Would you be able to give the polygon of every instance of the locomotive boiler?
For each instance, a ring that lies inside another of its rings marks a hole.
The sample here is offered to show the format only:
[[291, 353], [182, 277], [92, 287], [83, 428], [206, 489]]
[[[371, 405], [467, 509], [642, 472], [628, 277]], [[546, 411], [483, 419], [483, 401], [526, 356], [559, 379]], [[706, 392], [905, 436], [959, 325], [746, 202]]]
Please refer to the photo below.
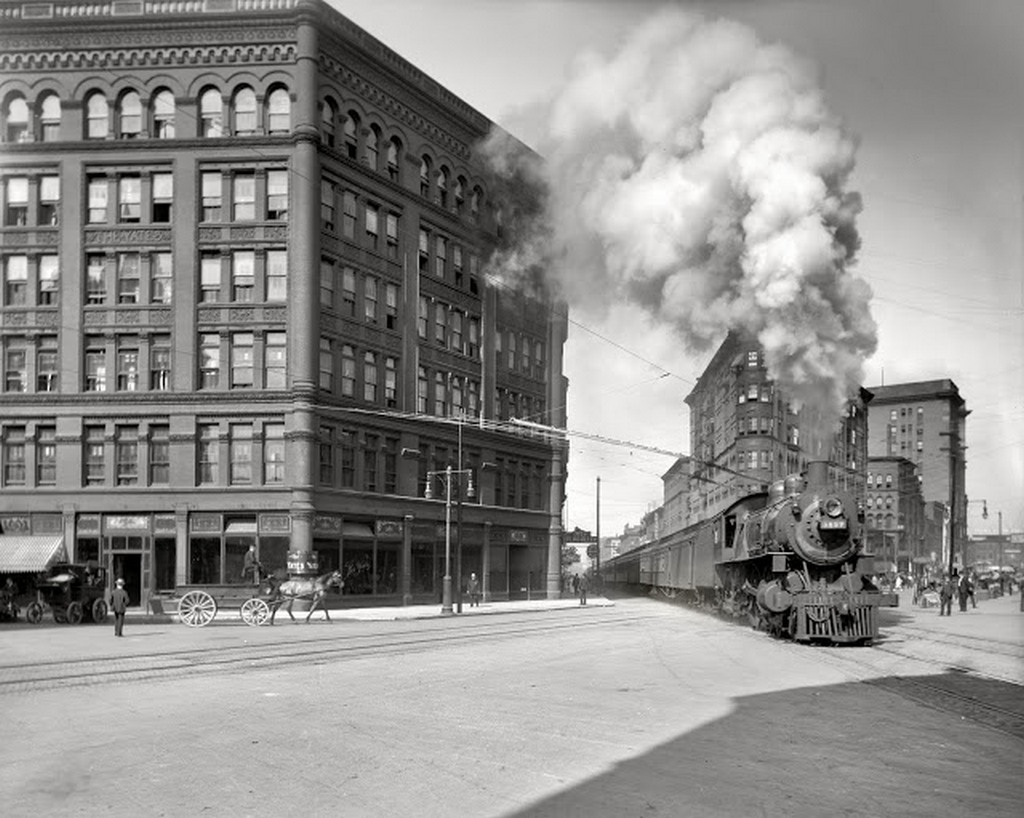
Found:
[[873, 557], [865, 552], [863, 510], [854, 492], [830, 479], [827, 462], [812, 462], [804, 474], [793, 474], [770, 485], [769, 491], [743, 496], [720, 514], [607, 562], [602, 576], [607, 584], [650, 590], [749, 620], [754, 627], [781, 637], [807, 642], [868, 643], [878, 635], [878, 608], [893, 601], [880, 593], [869, 577], [874, 573]]

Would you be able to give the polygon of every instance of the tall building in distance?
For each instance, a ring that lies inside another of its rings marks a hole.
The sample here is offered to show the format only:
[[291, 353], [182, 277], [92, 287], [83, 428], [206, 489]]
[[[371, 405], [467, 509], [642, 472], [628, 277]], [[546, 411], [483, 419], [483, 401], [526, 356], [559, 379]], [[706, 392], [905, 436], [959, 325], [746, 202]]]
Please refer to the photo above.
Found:
[[[869, 408], [869, 453], [872, 458], [905, 458], [915, 464], [923, 498], [927, 504], [940, 503], [952, 511], [953, 527], [953, 551], [956, 561], [966, 540], [966, 420], [970, 413], [955, 383], [950, 378], [930, 381], [870, 387], [874, 397]], [[949, 565], [948, 538], [948, 524], [945, 545], [929, 536], [926, 551], [944, 551], [943, 564]]]
[[501, 423], [517, 416], [564, 428], [566, 311], [545, 294], [517, 292], [486, 276], [486, 260], [498, 240], [501, 206], [472, 150], [493, 123], [431, 78], [320, 0], [213, 0], [167, 3], [108, 1], [5, 2], [0, 3], [0, 360], [0, 522], [5, 536], [61, 538], [73, 560], [94, 560], [125, 580], [133, 602], [183, 586], [240, 584], [243, 557], [251, 543], [268, 569], [343, 571], [347, 599], [395, 603], [440, 599], [442, 576], [478, 573], [491, 597], [557, 591], [565, 451], [545, 437]]
[[[769, 377], [759, 345], [732, 332], [721, 345], [685, 400], [690, 409], [691, 463], [686, 525], [713, 516], [744, 494], [767, 489], [769, 483], [805, 469], [810, 458], [801, 446], [809, 439], [809, 423]], [[867, 461], [867, 409], [872, 394], [862, 389], [849, 403], [825, 458], [830, 464], [830, 478], [864, 496]], [[670, 471], [667, 476], [675, 483], [679, 476]]]

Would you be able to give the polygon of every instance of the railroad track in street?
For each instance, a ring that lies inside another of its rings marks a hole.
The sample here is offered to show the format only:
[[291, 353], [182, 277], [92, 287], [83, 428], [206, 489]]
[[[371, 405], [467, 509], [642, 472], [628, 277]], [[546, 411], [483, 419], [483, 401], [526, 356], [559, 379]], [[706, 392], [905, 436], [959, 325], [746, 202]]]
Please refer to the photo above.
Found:
[[652, 618], [644, 615], [622, 617], [594, 607], [592, 615], [585, 617], [563, 615], [536, 623], [481, 624], [462, 623], [456, 628], [423, 627], [390, 633], [354, 634], [348, 633], [290, 641], [261, 641], [243, 645], [218, 645], [200, 648], [149, 653], [130, 656], [111, 656], [0, 665], [0, 694], [139, 680], [177, 679], [193, 673], [228, 673], [297, 663], [315, 664], [338, 660], [459, 646], [475, 640], [522, 637], [571, 629], [631, 626]]

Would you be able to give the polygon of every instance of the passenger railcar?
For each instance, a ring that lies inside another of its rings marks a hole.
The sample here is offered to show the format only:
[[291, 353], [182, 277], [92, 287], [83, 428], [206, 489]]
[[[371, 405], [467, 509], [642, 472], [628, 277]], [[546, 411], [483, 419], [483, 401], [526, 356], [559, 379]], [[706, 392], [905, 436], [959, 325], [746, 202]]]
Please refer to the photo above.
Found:
[[602, 566], [602, 580], [607, 586], [654, 592], [738, 617], [746, 617], [755, 628], [802, 642], [867, 643], [878, 636], [878, 608], [895, 602], [876, 588], [869, 577], [874, 573], [873, 557], [864, 550], [863, 508], [853, 493], [829, 482], [827, 462], [814, 462], [804, 474], [793, 474], [773, 484], [768, 491], [747, 495], [716, 516], [610, 560]]

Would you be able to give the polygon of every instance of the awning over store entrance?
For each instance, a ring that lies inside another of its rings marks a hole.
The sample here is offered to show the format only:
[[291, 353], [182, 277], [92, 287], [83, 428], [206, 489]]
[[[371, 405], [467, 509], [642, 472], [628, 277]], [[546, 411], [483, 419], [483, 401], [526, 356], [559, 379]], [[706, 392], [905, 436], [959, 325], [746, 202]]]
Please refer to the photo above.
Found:
[[62, 535], [0, 535], [0, 573], [33, 573], [45, 571], [52, 563], [68, 560]]

